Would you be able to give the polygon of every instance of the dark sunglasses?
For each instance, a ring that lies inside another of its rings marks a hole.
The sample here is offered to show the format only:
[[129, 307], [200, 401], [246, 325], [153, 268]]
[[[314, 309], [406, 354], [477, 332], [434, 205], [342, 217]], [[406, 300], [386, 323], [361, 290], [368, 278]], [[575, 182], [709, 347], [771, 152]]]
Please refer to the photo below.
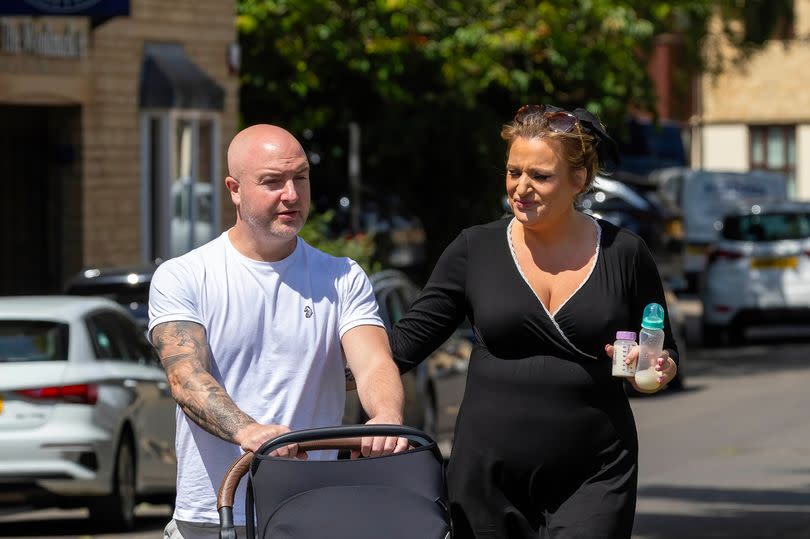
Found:
[[579, 123], [577, 117], [572, 113], [562, 110], [549, 110], [546, 105], [527, 104], [520, 107], [516, 113], [514, 119], [519, 124], [524, 125], [531, 119], [535, 117], [541, 117], [548, 123], [548, 127], [553, 131], [566, 133], [572, 131]]
[[549, 129], [555, 132], [567, 133], [572, 131], [576, 127], [582, 147], [583, 155], [585, 152], [584, 142], [582, 138], [582, 130], [578, 118], [572, 113], [562, 110], [549, 110], [546, 105], [527, 104], [520, 107], [515, 115], [514, 120], [517, 124], [526, 125], [530, 119], [539, 117], [546, 121]]

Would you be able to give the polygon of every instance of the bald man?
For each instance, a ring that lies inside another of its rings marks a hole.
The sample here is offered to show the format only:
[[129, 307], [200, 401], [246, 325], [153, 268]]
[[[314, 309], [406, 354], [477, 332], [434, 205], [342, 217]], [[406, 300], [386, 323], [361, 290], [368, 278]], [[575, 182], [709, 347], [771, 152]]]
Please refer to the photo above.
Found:
[[[351, 259], [332, 257], [306, 244], [297, 236], [307, 217], [310, 205], [309, 163], [299, 142], [283, 128], [257, 124], [238, 133], [229, 146], [226, 185], [237, 214], [235, 225], [213, 241], [159, 266], [152, 280], [149, 305], [149, 336], [163, 363], [178, 408], [176, 440], [178, 463], [178, 487], [175, 513], [165, 532], [166, 538], [219, 537], [215, 494], [229, 465], [244, 451], [254, 451], [267, 440], [293, 429], [340, 425], [345, 401], [344, 365], [348, 366], [356, 381], [359, 397], [372, 423], [398, 424], [402, 423], [403, 390], [369, 280], [360, 267]], [[373, 456], [406, 449], [406, 441], [395, 438], [364, 439], [363, 454]], [[244, 526], [244, 485], [235, 497], [235, 524]], [[303, 456], [292, 446], [277, 451], [283, 456]]]

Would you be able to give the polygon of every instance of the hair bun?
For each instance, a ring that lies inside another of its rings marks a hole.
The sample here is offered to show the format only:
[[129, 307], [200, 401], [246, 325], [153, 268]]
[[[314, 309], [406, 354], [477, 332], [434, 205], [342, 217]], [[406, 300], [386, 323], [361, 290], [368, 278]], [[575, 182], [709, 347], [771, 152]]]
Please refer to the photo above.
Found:
[[581, 126], [595, 136], [597, 140], [596, 149], [599, 160], [600, 168], [609, 171], [614, 171], [619, 167], [620, 159], [618, 145], [614, 139], [608, 134], [604, 126], [595, 115], [583, 108], [578, 108], [572, 111], [579, 121]]

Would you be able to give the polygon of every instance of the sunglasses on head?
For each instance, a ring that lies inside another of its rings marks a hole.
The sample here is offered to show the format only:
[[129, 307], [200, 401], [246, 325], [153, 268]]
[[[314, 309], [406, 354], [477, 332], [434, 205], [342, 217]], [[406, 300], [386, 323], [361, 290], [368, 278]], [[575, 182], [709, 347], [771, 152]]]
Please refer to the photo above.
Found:
[[559, 109], [555, 110], [551, 110], [545, 105], [526, 104], [520, 107], [516, 113], [514, 119], [518, 124], [523, 125], [536, 118], [541, 118], [546, 121], [549, 128], [553, 131], [566, 133], [572, 131], [579, 123], [577, 117], [572, 113]]
[[551, 110], [544, 104], [537, 105], [533, 104], [528, 104], [520, 107], [516, 113], [514, 119], [517, 124], [521, 125], [525, 125], [533, 119], [541, 118], [546, 121], [548, 128], [554, 132], [567, 133], [572, 131], [576, 127], [580, 140], [583, 154], [585, 154], [585, 147], [582, 135], [582, 130], [578, 119], [573, 113], [559, 109]]

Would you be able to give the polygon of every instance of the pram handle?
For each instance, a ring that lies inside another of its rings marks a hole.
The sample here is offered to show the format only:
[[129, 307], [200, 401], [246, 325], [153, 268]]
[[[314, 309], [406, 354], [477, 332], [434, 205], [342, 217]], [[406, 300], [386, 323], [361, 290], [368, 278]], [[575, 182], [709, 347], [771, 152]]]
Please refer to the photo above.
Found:
[[[235, 492], [242, 477], [247, 473], [253, 460], [254, 454], [251, 452], [247, 452], [235, 460], [226, 473], [224, 477], [218, 492], [217, 509], [220, 510], [224, 507], [232, 507]], [[361, 439], [357, 438], [319, 440], [299, 443], [299, 450], [305, 452], [309, 451], [324, 450], [359, 449], [361, 445]]]
[[[365, 424], [363, 425], [349, 425], [301, 430], [286, 433], [265, 442], [256, 451], [257, 455], [265, 455], [279, 448], [292, 444], [305, 445], [304, 451], [319, 449], [360, 449], [360, 437], [383, 436], [394, 436], [408, 439], [413, 447], [422, 447], [435, 443], [433, 439], [423, 432], [417, 429], [403, 425], [383, 424], [373, 425]], [[329, 447], [310, 447], [309, 442], [328, 443]], [[341, 439], [345, 440], [354, 438], [359, 438], [351, 441], [351, 445], [340, 445]]]
[[[362, 445], [362, 437], [375, 436], [394, 436], [407, 438], [413, 447], [422, 447], [435, 443], [429, 436], [417, 429], [400, 425], [350, 425], [312, 429], [289, 432], [265, 442], [256, 452], [261, 457], [278, 448], [292, 444], [298, 444], [300, 451], [331, 450], [360, 450]], [[217, 507], [220, 518], [220, 535], [222, 539], [236, 539], [234, 528], [232, 511], [236, 489], [241, 479], [248, 471], [254, 459], [254, 453], [248, 452], [236, 459], [225, 474], [217, 495]]]

